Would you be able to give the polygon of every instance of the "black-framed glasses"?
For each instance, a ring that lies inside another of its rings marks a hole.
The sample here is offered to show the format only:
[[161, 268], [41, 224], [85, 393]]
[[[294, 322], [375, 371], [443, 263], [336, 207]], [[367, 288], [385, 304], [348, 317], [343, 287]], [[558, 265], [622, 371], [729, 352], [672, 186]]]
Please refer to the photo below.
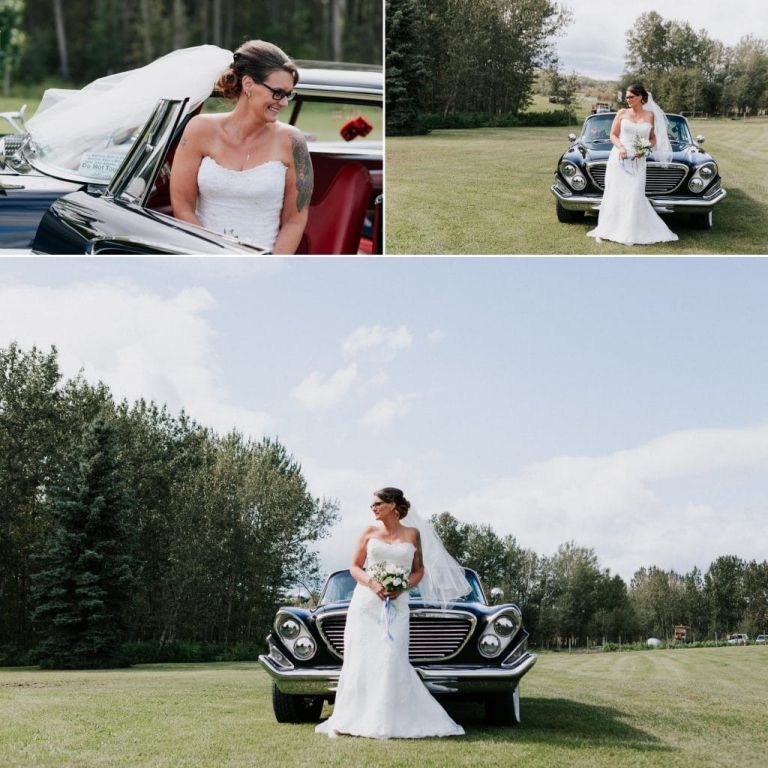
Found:
[[638, 94], [628, 94], [625, 96], [625, 100], [627, 100], [638, 97]]
[[389, 503], [387, 502], [382, 501], [378, 501], [371, 504], [370, 507], [373, 510], [384, 504]]
[[272, 97], [276, 101], [281, 101], [283, 98], [290, 102], [295, 98], [295, 89], [287, 92], [280, 88], [274, 88], [263, 82], [254, 80], [255, 83], [261, 85], [271, 91]]

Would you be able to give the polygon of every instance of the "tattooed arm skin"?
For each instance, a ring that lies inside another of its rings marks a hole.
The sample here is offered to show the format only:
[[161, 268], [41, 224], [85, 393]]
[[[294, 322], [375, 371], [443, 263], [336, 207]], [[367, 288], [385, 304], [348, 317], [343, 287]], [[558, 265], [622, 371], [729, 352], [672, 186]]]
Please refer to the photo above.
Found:
[[280, 230], [274, 248], [275, 254], [293, 254], [298, 247], [308, 219], [309, 205], [313, 188], [313, 170], [310, 156], [304, 136], [296, 129], [290, 128], [290, 160], [286, 177], [284, 201], [281, 216]]

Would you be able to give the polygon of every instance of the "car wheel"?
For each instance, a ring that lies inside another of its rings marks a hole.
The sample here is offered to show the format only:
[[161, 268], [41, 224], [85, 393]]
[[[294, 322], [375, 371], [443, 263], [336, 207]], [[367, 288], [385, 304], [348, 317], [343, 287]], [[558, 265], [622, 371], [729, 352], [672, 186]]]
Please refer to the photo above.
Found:
[[517, 725], [521, 722], [520, 713], [520, 707], [519, 686], [516, 687], [510, 691], [499, 694], [494, 694], [486, 696], [485, 700], [486, 720], [490, 725], [511, 726]]
[[693, 226], [698, 229], [704, 230], [708, 230], [712, 228], [713, 220], [712, 210], [702, 213], [694, 213], [690, 214], [690, 219]]
[[569, 210], [564, 208], [559, 201], [556, 201], [556, 210], [558, 221], [562, 223], [576, 223], [584, 220], [584, 211]]
[[323, 697], [284, 694], [273, 681], [272, 688], [272, 701], [274, 713], [277, 721], [281, 723], [294, 723], [315, 722], [319, 721], [323, 705]]

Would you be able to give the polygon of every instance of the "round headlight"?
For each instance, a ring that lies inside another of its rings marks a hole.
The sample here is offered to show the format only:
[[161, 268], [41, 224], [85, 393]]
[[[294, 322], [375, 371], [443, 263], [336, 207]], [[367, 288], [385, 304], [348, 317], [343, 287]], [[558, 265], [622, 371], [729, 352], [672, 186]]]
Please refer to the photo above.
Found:
[[575, 175], [577, 171], [577, 169], [575, 165], [569, 162], [563, 162], [560, 166], [560, 171], [567, 179]]
[[315, 651], [315, 644], [311, 638], [306, 636], [302, 636], [296, 641], [293, 647], [293, 652], [296, 657], [300, 659], [307, 659], [314, 655]]
[[289, 640], [293, 640], [300, 635], [300, 625], [295, 619], [288, 618], [279, 624], [279, 633], [282, 638]]
[[695, 177], [690, 180], [688, 185], [690, 190], [695, 193], [701, 192], [705, 186], [705, 182], [701, 178]]
[[480, 653], [484, 656], [491, 657], [498, 655], [501, 649], [501, 641], [495, 635], [489, 634], [485, 634], [480, 639], [478, 645]]
[[579, 174], [574, 176], [570, 181], [571, 186], [576, 190], [579, 191], [584, 189], [586, 185], [586, 179], [581, 175]]
[[499, 635], [503, 637], [508, 637], [514, 632], [515, 624], [509, 616], [502, 615], [493, 622], [493, 630]]
[[699, 174], [702, 178], [706, 180], [710, 180], [715, 174], [715, 170], [712, 165], [703, 165], [699, 170]]

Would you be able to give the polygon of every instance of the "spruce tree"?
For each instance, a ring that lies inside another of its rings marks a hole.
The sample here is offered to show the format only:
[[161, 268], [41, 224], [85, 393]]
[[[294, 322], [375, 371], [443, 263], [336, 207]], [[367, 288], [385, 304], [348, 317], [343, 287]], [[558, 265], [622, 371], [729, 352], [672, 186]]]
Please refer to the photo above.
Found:
[[425, 44], [427, 38], [423, 0], [389, 0], [386, 4], [386, 129], [388, 135], [409, 135], [426, 133], [420, 113], [423, 109], [430, 79], [429, 74], [428, 57], [425, 51]]
[[44, 552], [37, 558], [39, 567], [33, 579], [34, 621], [42, 639], [38, 647], [41, 666], [49, 668], [100, 668], [120, 665], [119, 648], [124, 639], [123, 616], [133, 582], [132, 561], [129, 551], [126, 523], [128, 503], [119, 462], [117, 434], [114, 427], [102, 417], [97, 417], [85, 431], [77, 458], [63, 474], [61, 481], [52, 491], [52, 520]]

